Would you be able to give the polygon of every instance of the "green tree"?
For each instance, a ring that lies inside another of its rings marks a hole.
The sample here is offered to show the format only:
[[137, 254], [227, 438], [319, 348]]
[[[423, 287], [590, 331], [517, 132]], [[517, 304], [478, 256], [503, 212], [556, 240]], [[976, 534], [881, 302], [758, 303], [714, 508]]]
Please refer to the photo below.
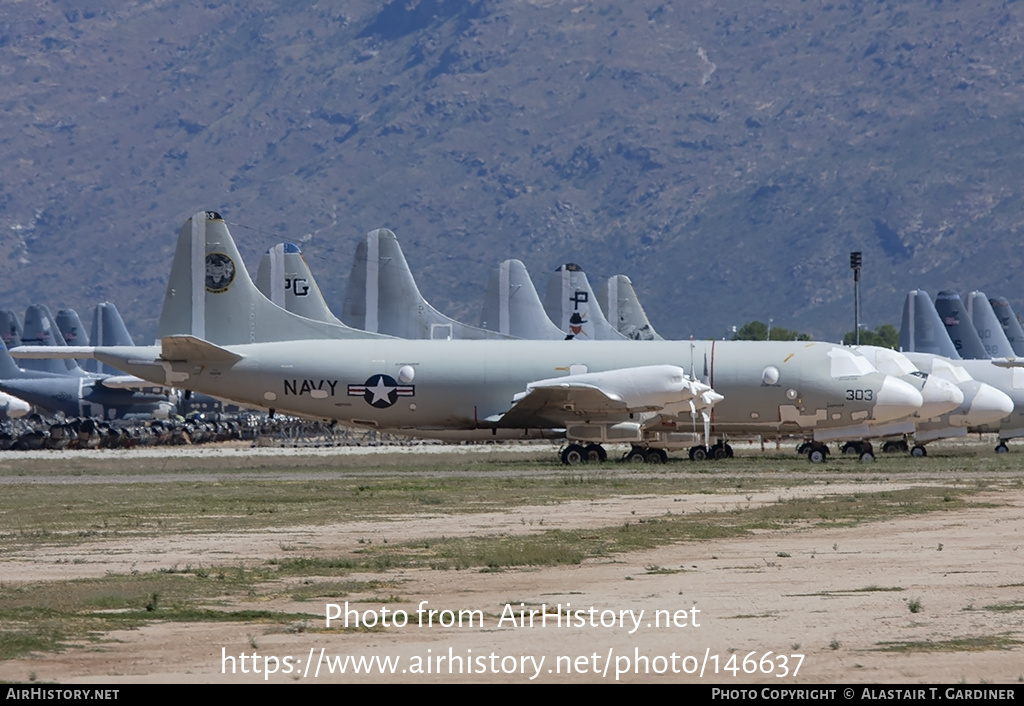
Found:
[[[760, 321], [751, 321], [739, 328], [733, 336], [732, 340], [768, 340], [768, 325]], [[808, 341], [813, 339], [807, 334], [801, 333], [788, 329], [772, 325], [770, 336], [770, 340], [775, 340], [790, 341], [795, 340]]]
[[[893, 349], [897, 349], [899, 344], [899, 332], [892, 324], [883, 324], [873, 331], [867, 330], [861, 330], [860, 343], [863, 345], [869, 345], [883, 347]], [[844, 345], [853, 345], [855, 341], [855, 335], [853, 330], [845, 334], [843, 341]]]

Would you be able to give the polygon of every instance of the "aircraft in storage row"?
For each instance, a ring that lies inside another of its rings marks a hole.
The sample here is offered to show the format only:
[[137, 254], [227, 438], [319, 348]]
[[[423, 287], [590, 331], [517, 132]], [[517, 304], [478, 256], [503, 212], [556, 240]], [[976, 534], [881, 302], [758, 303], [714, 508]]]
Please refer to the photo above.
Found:
[[[728, 436], [788, 434], [858, 438], [868, 427], [914, 417], [924, 401], [920, 392], [905, 381], [878, 372], [867, 359], [842, 346], [817, 342], [677, 341], [540, 341], [500, 340], [402, 340], [294, 315], [260, 294], [247, 273], [225, 222], [216, 212], [199, 212], [187, 221], [180, 232], [161, 316], [159, 345], [139, 347], [75, 347], [63, 349], [62, 357], [91, 357], [152, 382], [226, 398], [250, 407], [433, 438], [519, 438], [563, 436], [570, 442], [562, 457], [567, 462], [603, 457], [603, 442], [629, 443], [649, 461], [664, 460], [666, 450], [693, 445], [691, 455], [707, 454], [710, 437], [723, 452]], [[21, 357], [52, 356], [52, 350], [27, 348]]]

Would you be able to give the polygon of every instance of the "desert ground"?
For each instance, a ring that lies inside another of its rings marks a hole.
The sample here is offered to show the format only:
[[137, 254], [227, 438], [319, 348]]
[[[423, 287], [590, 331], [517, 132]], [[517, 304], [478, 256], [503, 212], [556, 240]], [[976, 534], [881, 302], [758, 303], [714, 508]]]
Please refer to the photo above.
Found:
[[555, 447], [464, 447], [292, 450], [227, 447], [118, 452], [38, 452], [0, 457], [0, 681], [73, 683], [638, 682], [787, 685], [813, 683], [1006, 683], [1024, 680], [1024, 487], [1020, 448], [998, 457], [985, 440], [931, 447], [928, 459], [880, 457], [873, 465], [842, 457], [816, 467], [796, 457], [791, 448], [743, 448], [731, 461], [640, 466], [613, 463], [568, 469], [553, 462]]

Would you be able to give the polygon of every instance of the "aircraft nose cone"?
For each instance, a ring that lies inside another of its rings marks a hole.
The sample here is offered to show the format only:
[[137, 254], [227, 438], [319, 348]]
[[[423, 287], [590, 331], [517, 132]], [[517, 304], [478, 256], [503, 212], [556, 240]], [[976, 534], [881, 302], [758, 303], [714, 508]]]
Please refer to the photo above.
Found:
[[1010, 415], [1014, 409], [1013, 400], [1004, 392], [985, 383], [980, 383], [978, 391], [972, 400], [966, 418], [966, 426], [971, 427], [994, 423]]
[[903, 418], [911, 415], [918, 411], [924, 402], [922, 394], [910, 384], [891, 376], [886, 376], [876, 398], [872, 419], [876, 421], [890, 421]]
[[960, 388], [948, 381], [934, 376], [929, 376], [921, 392], [924, 401], [920, 411], [920, 417], [924, 419], [930, 419], [955, 410], [964, 402], [964, 395]]
[[24, 416], [31, 411], [31, 406], [23, 400], [17, 397], [0, 393], [0, 406], [9, 418], [16, 418]]

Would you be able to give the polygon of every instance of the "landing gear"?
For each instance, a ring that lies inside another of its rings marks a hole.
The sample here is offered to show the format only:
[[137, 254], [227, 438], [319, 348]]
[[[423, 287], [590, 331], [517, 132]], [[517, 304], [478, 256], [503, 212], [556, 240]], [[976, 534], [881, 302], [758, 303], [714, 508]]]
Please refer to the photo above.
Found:
[[[891, 453], [908, 452], [908, 443], [904, 440], [899, 441], [889, 441], [885, 442], [882, 448], [883, 453]], [[911, 455], [916, 455], [912, 452], [911, 450]]]
[[863, 462], [871, 462], [875, 460], [875, 457], [872, 444], [868, 440], [860, 443], [860, 460]]
[[922, 458], [928, 455], [927, 454], [926, 447], [922, 445], [918, 444], [913, 447], [910, 451], [911, 456], [917, 458]]
[[635, 446], [626, 454], [624, 460], [629, 463], [665, 464], [668, 459], [667, 453], [664, 449], [646, 448]]
[[624, 460], [629, 463], [641, 464], [646, 462], [646, 457], [645, 450], [640, 447], [633, 447], [630, 452], [627, 453]]
[[587, 462], [587, 460], [584, 447], [577, 444], [571, 444], [562, 451], [561, 459], [564, 464], [570, 466], [579, 465]]
[[709, 450], [707, 447], [698, 445], [693, 447], [689, 450], [689, 457], [691, 461], [703, 461], [709, 459]]
[[995, 452], [998, 454], [1008, 453], [1008, 447], [1005, 440], [1000, 439], [999, 444], [995, 448]]
[[732, 447], [723, 441], [719, 441], [713, 446], [708, 449], [708, 453], [709, 457], [715, 460], [722, 460], [728, 458], [732, 458], [734, 455]]
[[561, 454], [561, 459], [564, 464], [572, 466], [583, 464], [592, 464], [601, 463], [607, 460], [607, 453], [603, 446], [596, 443], [592, 443], [585, 446], [573, 443], [564, 448]]
[[862, 442], [852, 441], [847, 441], [842, 448], [842, 453], [845, 455], [850, 455], [859, 456], [862, 452]]
[[587, 445], [584, 449], [584, 454], [585, 462], [590, 463], [601, 463], [607, 460], [607, 453], [604, 448], [599, 444], [594, 443]]
[[809, 461], [813, 463], [822, 463], [826, 460], [829, 453], [828, 445], [818, 442], [808, 442], [809, 446], [809, 450], [807, 452]]
[[667, 462], [667, 452], [662, 449], [648, 449], [645, 459], [648, 464], [663, 464]]

